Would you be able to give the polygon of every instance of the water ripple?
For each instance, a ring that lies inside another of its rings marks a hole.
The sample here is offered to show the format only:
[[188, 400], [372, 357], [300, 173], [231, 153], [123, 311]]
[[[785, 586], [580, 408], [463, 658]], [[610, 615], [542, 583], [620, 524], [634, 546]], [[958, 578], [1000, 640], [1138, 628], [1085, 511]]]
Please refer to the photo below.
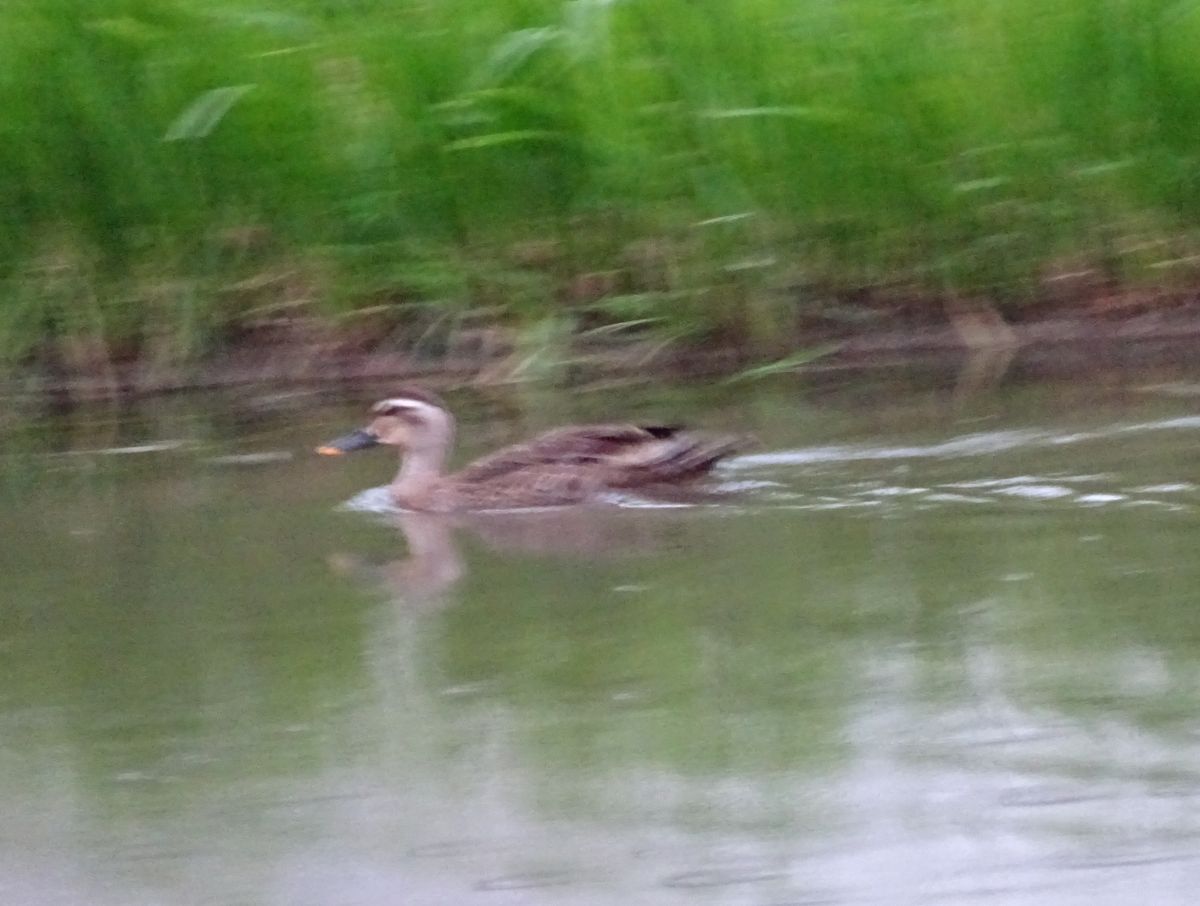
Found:
[[1115, 794], [1073, 786], [1038, 785], [1015, 788], [1002, 792], [999, 797], [999, 803], [1002, 807], [1013, 808], [1038, 808], [1042, 807], [1071, 805], [1115, 799]]
[[339, 508], [346, 511], [387, 515], [392, 515], [402, 512], [392, 501], [387, 486], [380, 486], [364, 490], [344, 502]]
[[1043, 500], [1056, 499], [1073, 496], [1075, 492], [1068, 488], [1061, 485], [1041, 484], [1021, 484], [999, 489], [997, 493], [1009, 496]]
[[1200, 416], [1187, 416], [1153, 421], [1110, 426], [1090, 431], [1064, 432], [1041, 429], [1018, 429], [968, 434], [931, 444], [899, 446], [835, 445], [743, 455], [729, 461], [725, 467], [733, 469], [749, 469], [785, 465], [807, 465], [819, 463], [876, 460], [972, 457], [1023, 448], [1066, 445], [1115, 437], [1171, 430], [1200, 430]]
[[564, 871], [545, 871], [510, 875], [482, 880], [476, 883], [475, 888], [480, 891], [518, 891], [563, 886], [573, 883], [576, 879], [571, 873]]
[[1087, 870], [1120, 869], [1143, 866], [1192, 861], [1200, 858], [1200, 854], [1193, 850], [1183, 851], [1161, 851], [1131, 848], [1127, 851], [1120, 849], [1089, 854], [1083, 854], [1058, 861], [1057, 867], [1068, 869]]
[[[863, 480], [861, 468], [852, 473], [848, 468], [841, 483], [828, 466], [903, 460], [942, 460], [989, 455], [1024, 449], [1042, 449], [1077, 443], [1158, 432], [1200, 429], [1200, 416], [1186, 416], [1152, 421], [1108, 425], [1093, 430], [1068, 432], [1034, 428], [971, 433], [924, 445], [831, 445], [765, 452], [738, 457], [724, 465], [727, 472], [776, 483], [774, 487], [756, 487], [746, 482], [742, 492], [765, 505], [779, 508], [813, 510], [883, 507], [888, 514], [911, 506], [924, 511], [936, 507], [1023, 502], [1028, 505], [1089, 508], [1122, 507], [1156, 508], [1176, 512], [1190, 510], [1200, 492], [1200, 484], [1166, 477], [1158, 481], [1138, 481], [1129, 474], [1112, 472], [987, 475], [925, 484], [895, 480], [896, 475], [918, 474], [906, 466], [886, 470], [890, 480]], [[807, 493], [804, 486], [816, 475], [821, 484]], [[786, 469], [796, 470], [788, 480]]]
[[[882, 484], [865, 490], [860, 482], [853, 482], [841, 487], [822, 487], [819, 493], [806, 494], [797, 490], [787, 493], [775, 491], [753, 496], [759, 504], [775, 509], [815, 510], [884, 509], [888, 512], [902, 511], [907, 505], [926, 510], [935, 507], [962, 505], [977, 506], [1014, 500], [1033, 505], [1076, 506], [1094, 508], [1115, 506], [1164, 508], [1173, 511], [1183, 511], [1189, 508], [1185, 502], [1159, 500], [1152, 497], [1141, 497], [1127, 489], [1085, 489], [1072, 487], [1070, 483], [1096, 480], [1096, 476], [1024, 476], [1010, 478], [939, 484], [929, 487]], [[962, 493], [969, 488], [973, 493]]]
[[717, 868], [707, 868], [688, 871], [667, 877], [660, 883], [667, 888], [690, 889], [713, 888], [744, 884], [760, 883], [786, 877], [782, 872], [757, 869]]
[[446, 840], [417, 845], [409, 850], [409, 855], [415, 858], [450, 859], [480, 855], [482, 853], [498, 853], [503, 851], [507, 848], [486, 841], [471, 839]]

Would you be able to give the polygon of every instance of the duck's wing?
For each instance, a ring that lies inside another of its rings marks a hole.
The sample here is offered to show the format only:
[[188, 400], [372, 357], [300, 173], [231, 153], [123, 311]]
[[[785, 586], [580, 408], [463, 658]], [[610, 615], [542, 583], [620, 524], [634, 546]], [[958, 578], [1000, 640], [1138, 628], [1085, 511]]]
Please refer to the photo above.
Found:
[[505, 447], [472, 463], [459, 472], [456, 478], [466, 481], [486, 481], [536, 467], [551, 465], [598, 465], [653, 440], [656, 434], [671, 433], [676, 429], [619, 424], [605, 424], [560, 428], [540, 435], [529, 441]]
[[688, 432], [676, 426], [617, 424], [563, 427], [541, 435], [528, 442], [504, 448], [469, 465], [455, 476], [459, 481], [480, 482], [516, 477], [520, 473], [568, 467], [594, 471], [612, 485], [633, 485], [681, 479], [706, 472], [722, 457], [741, 446], [740, 439], [707, 437]]

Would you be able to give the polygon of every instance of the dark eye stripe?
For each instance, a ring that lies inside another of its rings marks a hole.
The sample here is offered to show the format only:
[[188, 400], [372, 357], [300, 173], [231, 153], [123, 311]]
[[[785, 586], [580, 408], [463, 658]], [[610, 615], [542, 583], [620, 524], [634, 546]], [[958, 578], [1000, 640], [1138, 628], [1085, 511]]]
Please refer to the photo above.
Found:
[[423, 418], [421, 414], [407, 407], [399, 406], [394, 406], [385, 411], [385, 415], [396, 417], [410, 424], [419, 424], [423, 423]]

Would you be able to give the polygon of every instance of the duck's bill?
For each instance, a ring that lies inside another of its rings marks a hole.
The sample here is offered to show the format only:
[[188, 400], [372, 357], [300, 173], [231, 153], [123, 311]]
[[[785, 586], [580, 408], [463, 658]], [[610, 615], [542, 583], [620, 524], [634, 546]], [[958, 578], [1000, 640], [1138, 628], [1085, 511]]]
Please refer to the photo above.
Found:
[[316, 448], [316, 452], [321, 455], [332, 456], [337, 456], [378, 445], [379, 441], [377, 436], [368, 431], [360, 429], [326, 443]]

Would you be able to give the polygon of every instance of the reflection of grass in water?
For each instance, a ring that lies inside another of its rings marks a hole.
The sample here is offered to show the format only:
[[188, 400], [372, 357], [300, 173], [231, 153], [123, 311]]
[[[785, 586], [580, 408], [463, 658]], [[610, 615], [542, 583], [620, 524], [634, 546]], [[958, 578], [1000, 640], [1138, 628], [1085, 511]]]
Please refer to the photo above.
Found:
[[920, 667], [922, 696], [931, 710], [972, 704], [1002, 723], [1023, 709], [1031, 721], [1069, 721], [1103, 734], [1106, 722], [1123, 722], [1174, 740], [1189, 732], [1200, 677], [1193, 667], [1200, 640], [1200, 617], [1194, 605], [1198, 571], [1191, 553], [1194, 531], [1187, 515], [1115, 507], [1104, 511], [1080, 508], [1036, 515], [988, 515], [933, 524], [936, 538], [922, 537], [913, 578], [927, 587], [919, 596], [928, 603], [941, 601], [916, 624], [929, 647]]
[[[828, 599], [808, 595], [823, 582], [816, 552], [805, 553], [818, 529], [779, 519], [690, 519], [683, 514], [646, 557], [613, 563], [548, 564], [530, 572], [525, 564], [477, 557], [460, 606], [445, 615], [444, 666], [455, 683], [486, 681], [503, 701], [521, 710], [530, 742], [549, 763], [590, 773], [615, 769], [678, 772], [686, 776], [761, 775], [775, 771], [827, 770], [836, 761], [846, 700], [856, 688], [850, 651], [854, 634], [871, 620], [846, 611], [845, 595], [832, 589]], [[765, 543], [789, 554], [775, 561], [752, 554]], [[804, 595], [797, 580], [807, 572], [817, 577]], [[499, 603], [488, 592], [493, 588], [510, 589]], [[617, 593], [619, 586], [645, 590]]]
[[[184, 802], [198, 807], [227, 784], [310, 771], [323, 748], [321, 717], [359, 685], [362, 668], [362, 603], [325, 564], [326, 538], [317, 528], [329, 508], [290, 511], [311, 525], [309, 532], [279, 531], [285, 499], [263, 507], [273, 476], [260, 476], [254, 506], [228, 488], [240, 479], [227, 471], [199, 470], [160, 459], [131, 470], [124, 459], [91, 476], [41, 488], [37, 498], [20, 500], [8, 511], [22, 528], [1, 553], [9, 605], [0, 616], [0, 633], [9, 643], [0, 676], [5, 693], [28, 707], [57, 715], [52, 732], [27, 732], [20, 724], [5, 738], [12, 751], [55, 750], [89, 796], [122, 814], [158, 816]], [[353, 544], [354, 525], [343, 543]]]
[[[570, 616], [524, 607], [511, 608], [504, 618], [512, 626], [497, 633], [479, 608], [467, 606], [449, 616], [443, 647], [444, 667], [453, 678], [480, 677], [490, 680], [487, 701], [504, 708], [508, 736], [536, 769], [526, 774], [530, 796], [548, 813], [567, 816], [600, 815], [623, 820], [655, 819], [677, 826], [763, 828], [791, 826], [815, 804], [786, 796], [799, 776], [820, 776], [837, 765], [843, 702], [832, 690], [842, 685], [845, 663], [832, 648], [819, 654], [774, 651], [768, 637], [780, 641], [780, 632], [755, 628], [723, 653], [713, 652], [715, 631], [702, 616], [646, 595], [638, 596], [634, 611], [611, 613], [613, 601], [576, 593], [570, 605], [611, 610], [602, 630], [585, 630]], [[533, 633], [522, 630], [535, 620], [541, 627]], [[697, 593], [691, 603], [703, 605], [705, 596]], [[562, 669], [563, 660], [575, 661], [570, 669]]]
[[[781, 286], [873, 283], [897, 278], [940, 289], [1022, 299], [1047, 259], [1105, 276], [1161, 276], [1182, 268], [1200, 205], [1192, 164], [1200, 81], [1193, 53], [1200, 18], [1184, 6], [1129, 0], [1100, 7], [1080, 0], [983, 5], [856, 0], [846, 3], [748, 2], [400, 4], [169, 3], [107, 1], [9, 4], [0, 14], [0, 42], [7, 63], [0, 99], [10, 112], [0, 144], [0, 197], [6, 199], [0, 254], [7, 278], [0, 314], [0, 351], [13, 358], [32, 351], [46, 333], [63, 337], [61, 355], [82, 368], [139, 353], [155, 361], [187, 357], [279, 316], [364, 309], [369, 315], [350, 326], [378, 340], [400, 323], [433, 347], [471, 311], [499, 306], [525, 324], [575, 302], [584, 329], [615, 322], [671, 337], [725, 330], [777, 345], [794, 299]], [[818, 309], [830, 303], [814, 288], [802, 301]]]
[[[914, 742], [921, 738], [920, 715], [928, 712], [936, 734], [947, 709], [976, 708], [1001, 724], [1015, 716], [1002, 703], [1075, 721], [1118, 717], [1157, 732], [1180, 728], [1192, 684], [1185, 672], [1173, 676], [1160, 688], [1133, 690], [1124, 671], [1132, 648], [1179, 670], [1193, 658], [1195, 642], [1185, 589], [1194, 585], [1188, 567], [1176, 571], [1185, 533], [1164, 531], [1156, 517], [1121, 511], [1026, 515], [941, 512], [894, 518], [765, 514], [688, 525], [676, 544], [632, 567], [586, 565], [521, 575], [505, 563], [479, 559], [461, 607], [445, 615], [445, 668], [455, 682], [484, 681], [531, 726], [524, 735], [556, 770], [602, 771], [616, 764], [714, 777], [737, 771], [763, 780], [773, 771], [830, 771], [843, 751], [844, 729], [854, 706], [870, 708], [872, 696], [909, 702]], [[1136, 592], [1111, 580], [1114, 552], [1148, 565], [1152, 576]], [[910, 663], [908, 672], [864, 683], [869, 664]], [[1081, 547], [1073, 522], [1112, 539], [1107, 545]], [[525, 589], [499, 606], [485, 590], [497, 587]], [[642, 594], [618, 595], [607, 589], [632, 582], [649, 586]], [[997, 670], [979, 672], [979, 657], [993, 651]]]

